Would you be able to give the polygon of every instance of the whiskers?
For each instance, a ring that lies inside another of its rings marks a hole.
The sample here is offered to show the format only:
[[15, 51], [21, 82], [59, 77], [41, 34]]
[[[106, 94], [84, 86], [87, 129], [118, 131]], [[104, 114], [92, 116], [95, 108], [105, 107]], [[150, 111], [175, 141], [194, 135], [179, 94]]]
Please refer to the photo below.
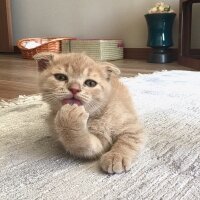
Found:
[[105, 106], [105, 104], [101, 102], [93, 100], [94, 101], [89, 102], [86, 106], [86, 110], [91, 114], [97, 114], [97, 115], [101, 114]]
[[79, 98], [80, 102], [81, 100], [87, 112], [91, 114], [100, 114], [105, 106], [105, 105], [100, 99], [96, 99], [92, 97], [92, 96], [85, 93], [79, 93], [76, 97], [78, 100]]
[[91, 97], [85, 94], [81, 93], [77, 95], [76, 94], [76, 98], [81, 101], [85, 104], [87, 104], [91, 101]]
[[64, 89], [56, 90], [51, 89], [53, 90], [48, 89], [50, 90], [43, 90], [42, 95], [43, 93], [43, 100], [44, 100], [49, 103], [55, 103], [59, 101], [59, 102], [65, 98], [71, 98], [72, 95], [68, 93], [70, 92], [66, 91], [62, 90]]
[[57, 99], [51, 92], [43, 92], [42, 95], [43, 96], [43, 100], [50, 103], [54, 103]]
[[[91, 115], [96, 114], [101, 114], [105, 106], [105, 102], [101, 99], [93, 97], [90, 95], [84, 92], [80, 92], [75, 95], [74, 98], [81, 101], [87, 112], [91, 114]], [[49, 103], [50, 104], [56, 104], [61, 103], [63, 99], [68, 99], [73, 98], [73, 94], [69, 91], [61, 88], [62, 89], [49, 89], [48, 87], [48, 90], [43, 90], [43, 100]]]

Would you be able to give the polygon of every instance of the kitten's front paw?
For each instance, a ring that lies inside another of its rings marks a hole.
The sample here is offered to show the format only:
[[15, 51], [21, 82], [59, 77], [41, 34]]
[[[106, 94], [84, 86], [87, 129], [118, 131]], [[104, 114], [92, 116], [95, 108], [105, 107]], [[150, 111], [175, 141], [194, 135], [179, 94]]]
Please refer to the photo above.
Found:
[[100, 160], [100, 165], [103, 171], [104, 171], [110, 174], [116, 173], [120, 173], [128, 171], [131, 167], [132, 159], [130, 157], [119, 154], [121, 153], [111, 152], [112, 151], [108, 152], [103, 155], [102, 156]]
[[89, 115], [85, 110], [84, 106], [79, 106], [75, 104], [71, 105], [69, 104], [65, 104], [67, 105], [62, 106], [60, 110], [58, 112], [56, 116], [55, 121], [56, 126], [59, 126], [67, 128], [76, 130], [77, 129], [82, 129], [86, 127], [87, 123], [87, 122]]

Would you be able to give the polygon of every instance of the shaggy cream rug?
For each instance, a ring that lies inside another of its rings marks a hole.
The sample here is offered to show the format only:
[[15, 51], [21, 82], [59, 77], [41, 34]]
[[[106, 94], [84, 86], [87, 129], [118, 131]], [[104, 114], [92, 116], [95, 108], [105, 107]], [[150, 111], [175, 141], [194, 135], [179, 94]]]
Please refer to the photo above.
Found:
[[51, 138], [46, 125], [45, 120], [48, 113], [48, 106], [42, 102], [39, 95], [25, 97], [23, 96], [14, 101], [0, 103], [0, 200], [30, 199], [33, 200], [40, 199], [55, 200], [81, 200], [88, 199], [92, 200], [107, 199], [111, 200], [120, 199], [147, 200], [151, 199], [155, 200], [159, 199], [166, 200], [170, 199], [177, 200], [200, 200], [200, 72], [172, 71], [165, 71], [148, 75], [142, 75], [135, 78], [122, 78], [122, 80], [130, 89], [133, 94], [138, 112], [145, 127], [145, 131], [150, 135], [145, 149], [130, 171], [119, 175], [108, 175], [101, 172], [96, 161], [90, 162], [82, 161], [72, 158], [64, 152], [60, 145]]

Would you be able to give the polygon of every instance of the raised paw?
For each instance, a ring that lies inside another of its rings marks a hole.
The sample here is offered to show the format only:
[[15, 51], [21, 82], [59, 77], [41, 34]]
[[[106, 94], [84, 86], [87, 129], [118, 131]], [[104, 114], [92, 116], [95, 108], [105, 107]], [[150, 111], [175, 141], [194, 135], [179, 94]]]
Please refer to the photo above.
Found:
[[80, 129], [85, 128], [89, 115], [85, 110], [84, 106], [79, 106], [75, 104], [71, 105], [69, 104], [65, 104], [65, 105], [61, 107], [61, 108], [58, 112], [55, 119], [55, 123], [58, 127], [59, 126], [71, 129]]
[[119, 154], [121, 153], [111, 152], [112, 151], [108, 152], [103, 155], [102, 156], [100, 160], [100, 165], [103, 171], [104, 171], [110, 174], [116, 173], [120, 173], [128, 171], [131, 167], [132, 159], [130, 157]]

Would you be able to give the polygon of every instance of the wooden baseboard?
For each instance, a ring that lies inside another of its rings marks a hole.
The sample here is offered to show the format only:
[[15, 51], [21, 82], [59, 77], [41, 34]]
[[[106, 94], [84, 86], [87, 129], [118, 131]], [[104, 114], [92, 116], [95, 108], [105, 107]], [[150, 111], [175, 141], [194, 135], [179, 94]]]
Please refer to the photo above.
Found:
[[178, 59], [178, 63], [181, 65], [188, 67], [193, 68], [197, 70], [200, 70], [200, 59], [196, 59], [191, 57], [179, 56]]
[[[132, 59], [147, 60], [149, 55], [152, 51], [152, 49], [150, 48], [124, 48], [124, 58], [127, 59]], [[178, 53], [178, 49], [170, 49], [171, 53], [173, 54], [177, 61]], [[20, 53], [20, 49], [16, 46], [14, 46], [14, 52], [16, 53]]]
[[19, 48], [16, 46], [14, 46], [14, 53], [18, 53], [17, 54], [21, 53]]
[[124, 58], [127, 59], [147, 59], [150, 53], [151, 53], [151, 49], [149, 48], [124, 48]]
[[[149, 55], [152, 51], [152, 49], [150, 48], [124, 48], [124, 58], [127, 59], [142, 59], [147, 60], [149, 56]], [[172, 48], [173, 49], [169, 49], [170, 53], [172, 54], [176, 61], [178, 57], [178, 49]]]
[[199, 58], [200, 58], [200, 49], [190, 49], [189, 54], [195, 57], [195, 56]]

